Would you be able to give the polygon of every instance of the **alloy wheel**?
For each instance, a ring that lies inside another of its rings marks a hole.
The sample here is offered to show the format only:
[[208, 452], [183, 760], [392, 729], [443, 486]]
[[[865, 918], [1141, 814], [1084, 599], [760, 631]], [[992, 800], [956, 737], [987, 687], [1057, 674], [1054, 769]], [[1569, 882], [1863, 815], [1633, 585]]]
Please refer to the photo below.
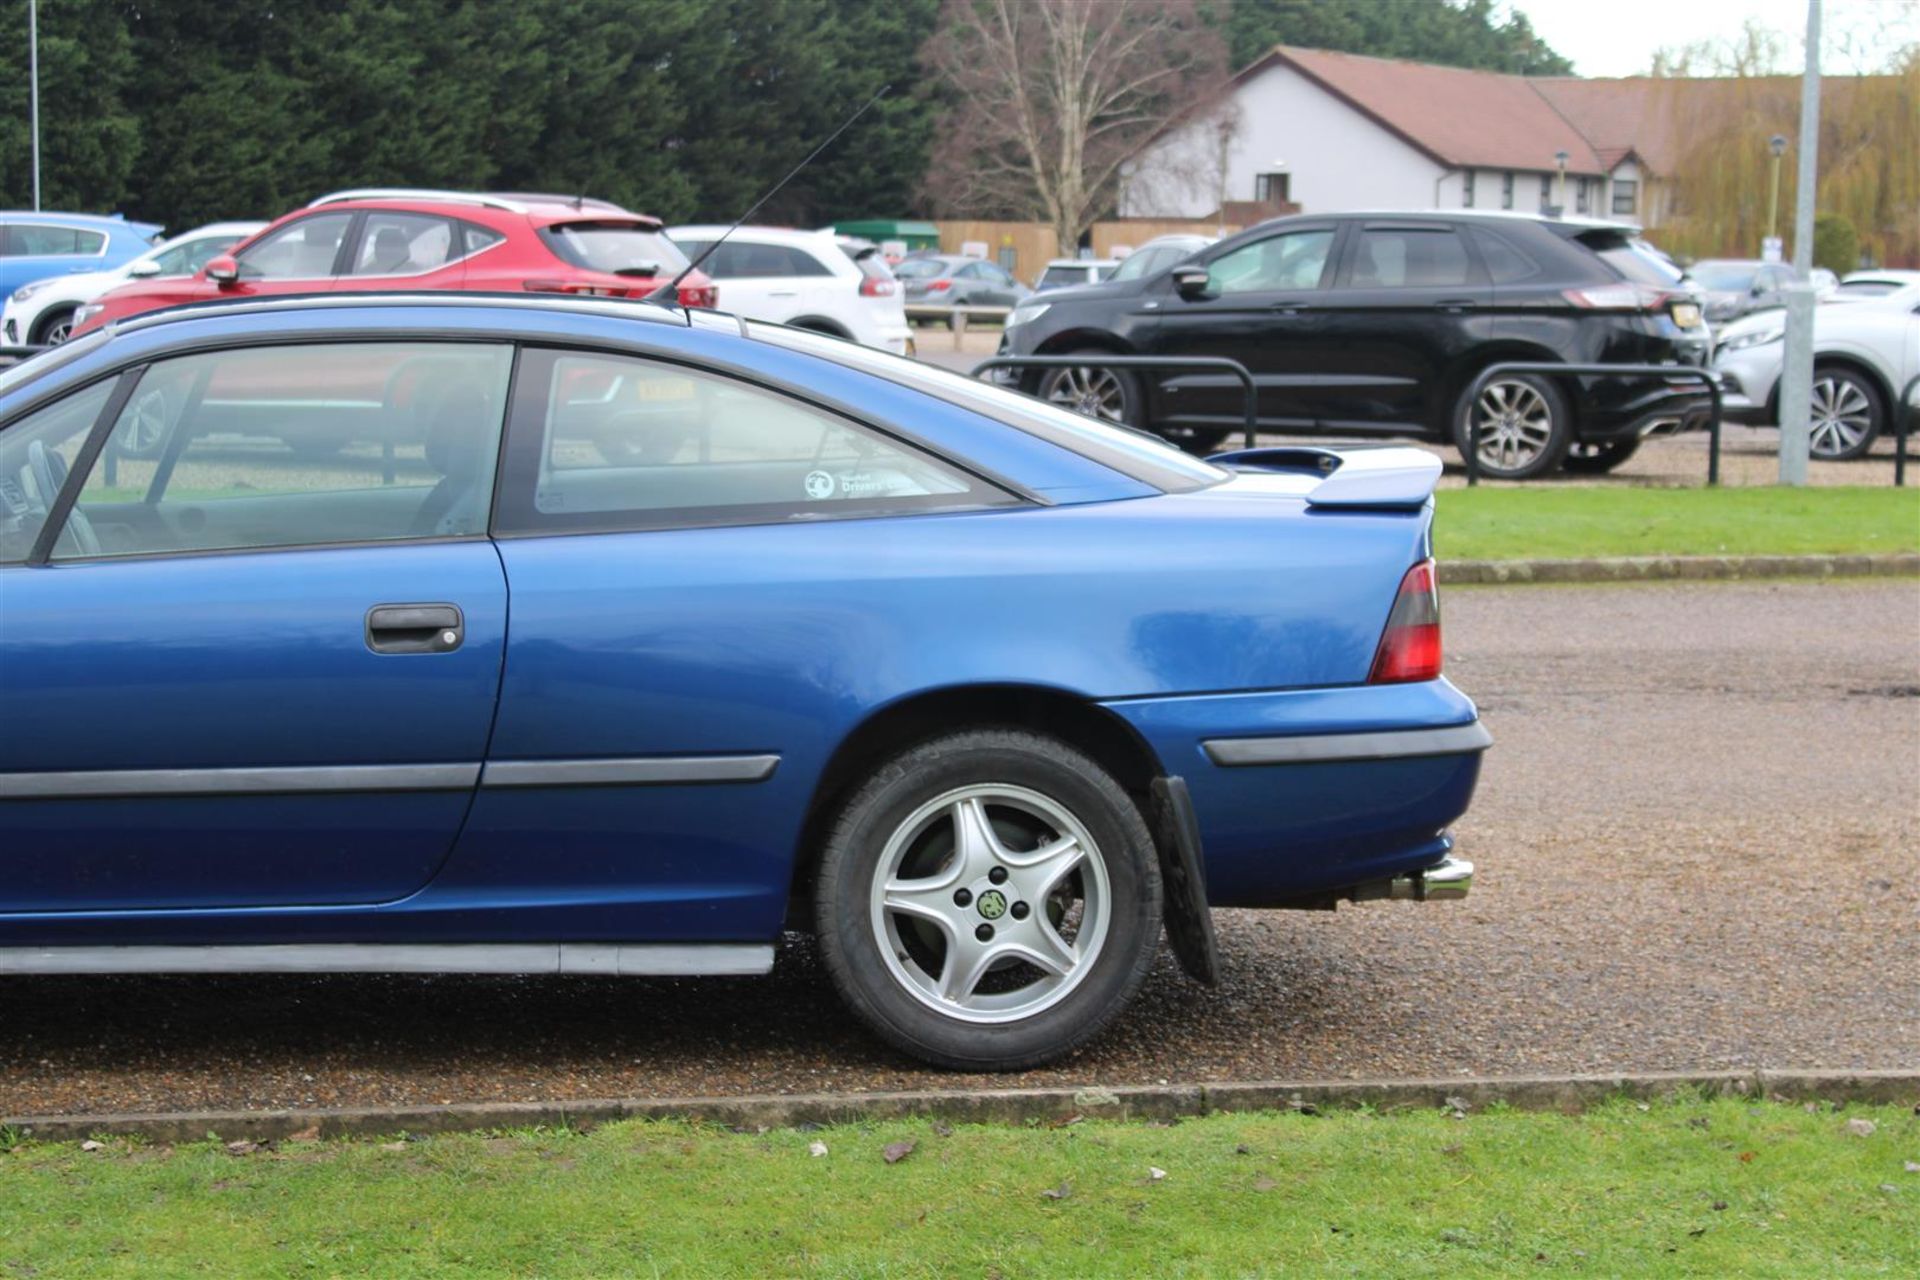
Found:
[[164, 390], [156, 388], [139, 394], [127, 410], [118, 431], [120, 451], [130, 456], [141, 457], [151, 456], [162, 446], [171, 416], [168, 396]]
[[1125, 390], [1121, 382], [1111, 370], [1089, 367], [1070, 367], [1062, 370], [1050, 381], [1046, 394], [1047, 401], [1079, 413], [1116, 423], [1125, 423]]
[[1514, 472], [1538, 460], [1549, 446], [1554, 426], [1551, 406], [1536, 388], [1522, 381], [1495, 381], [1484, 388], [1472, 409], [1475, 446], [1481, 466]]
[[1814, 457], [1839, 458], [1859, 447], [1873, 427], [1873, 406], [1864, 391], [1850, 380], [1837, 378], [1829, 374], [1816, 377], [1812, 386], [1810, 447]]
[[1032, 1016], [1062, 1001], [1089, 974], [1108, 937], [1113, 899], [1104, 857], [1082, 822], [1055, 800], [1027, 788], [995, 783], [958, 788], [927, 801], [900, 823], [881, 852], [870, 891], [870, 927], [891, 975], [914, 999], [945, 1016], [975, 1023], [1005, 1023]]
[[70, 314], [56, 320], [45, 329], [42, 334], [42, 341], [45, 346], [56, 346], [65, 342], [70, 335], [72, 326], [72, 319]]

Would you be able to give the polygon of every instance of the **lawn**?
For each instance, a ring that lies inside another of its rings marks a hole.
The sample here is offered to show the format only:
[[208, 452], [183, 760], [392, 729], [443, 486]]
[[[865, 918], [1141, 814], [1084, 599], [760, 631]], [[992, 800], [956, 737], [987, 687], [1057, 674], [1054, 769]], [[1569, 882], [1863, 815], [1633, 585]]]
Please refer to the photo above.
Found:
[[1441, 559], [1516, 559], [1672, 555], [1776, 555], [1882, 553], [1920, 550], [1920, 489], [1876, 487], [1669, 489], [1629, 487], [1540, 486], [1527, 488], [1490, 487], [1441, 490], [1436, 497], [1435, 539]]
[[1219, 1115], [1166, 1126], [1101, 1120], [1025, 1129], [905, 1121], [747, 1135], [668, 1122], [633, 1122], [594, 1130], [394, 1141], [291, 1142], [236, 1154], [213, 1142], [168, 1151], [110, 1139], [91, 1153], [74, 1144], [20, 1144], [0, 1156], [0, 1276], [848, 1276], [1629, 1275], [1920, 1276], [1920, 1117], [1907, 1109], [1688, 1100], [1653, 1104], [1613, 1103], [1576, 1117], [1510, 1111]]

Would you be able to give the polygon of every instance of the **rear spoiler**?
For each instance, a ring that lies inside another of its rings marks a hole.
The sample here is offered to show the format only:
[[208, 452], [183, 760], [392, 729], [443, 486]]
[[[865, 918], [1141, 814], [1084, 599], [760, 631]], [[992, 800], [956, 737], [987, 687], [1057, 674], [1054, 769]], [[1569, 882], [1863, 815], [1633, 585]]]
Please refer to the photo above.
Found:
[[1439, 457], [1420, 449], [1403, 446], [1365, 446], [1342, 448], [1288, 446], [1248, 449], [1209, 456], [1209, 462], [1239, 470], [1276, 471], [1304, 471], [1326, 476], [1306, 497], [1308, 505], [1318, 507], [1420, 508], [1429, 500], [1443, 471]]

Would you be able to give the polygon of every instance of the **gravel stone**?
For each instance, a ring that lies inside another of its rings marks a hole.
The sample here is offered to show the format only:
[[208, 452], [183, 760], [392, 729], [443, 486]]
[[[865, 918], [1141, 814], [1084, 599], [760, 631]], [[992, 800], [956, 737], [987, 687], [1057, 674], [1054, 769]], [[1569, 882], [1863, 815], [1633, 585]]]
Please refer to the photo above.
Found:
[[1920, 1057], [1920, 696], [1920, 580], [1457, 588], [1444, 592], [1450, 676], [1477, 699], [1495, 738], [1475, 806], [1460, 826], [1461, 852], [1479, 865], [1472, 898], [1456, 903], [1374, 903], [1333, 913], [1219, 911], [1222, 984], [1198, 988], [1163, 951], [1134, 1006], [1088, 1051], [1054, 1068], [995, 1078], [932, 1072], [887, 1050], [842, 1012], [811, 943], [791, 939], [769, 979], [645, 980], [402, 976], [46, 977], [0, 979], [0, 1116], [982, 1087], [1123, 1087], [1136, 1084], [1778, 1068], [1914, 1068]]

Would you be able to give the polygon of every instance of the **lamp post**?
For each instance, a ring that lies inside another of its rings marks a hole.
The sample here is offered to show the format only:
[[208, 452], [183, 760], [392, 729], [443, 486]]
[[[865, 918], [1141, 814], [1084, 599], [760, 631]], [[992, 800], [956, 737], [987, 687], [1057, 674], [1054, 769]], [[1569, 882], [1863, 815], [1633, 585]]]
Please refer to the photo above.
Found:
[[1774, 134], [1769, 141], [1769, 148], [1771, 155], [1771, 168], [1769, 209], [1767, 234], [1769, 239], [1777, 238], [1777, 221], [1781, 160], [1789, 140], [1783, 134]]
[[30, 126], [31, 142], [32, 194], [33, 211], [39, 212], [41, 206], [40, 131], [38, 91], [37, 40], [37, 0], [29, 0]]
[[1571, 153], [1563, 149], [1557, 151], [1554, 156], [1557, 171], [1555, 205], [1563, 215], [1566, 207], [1566, 172]]

